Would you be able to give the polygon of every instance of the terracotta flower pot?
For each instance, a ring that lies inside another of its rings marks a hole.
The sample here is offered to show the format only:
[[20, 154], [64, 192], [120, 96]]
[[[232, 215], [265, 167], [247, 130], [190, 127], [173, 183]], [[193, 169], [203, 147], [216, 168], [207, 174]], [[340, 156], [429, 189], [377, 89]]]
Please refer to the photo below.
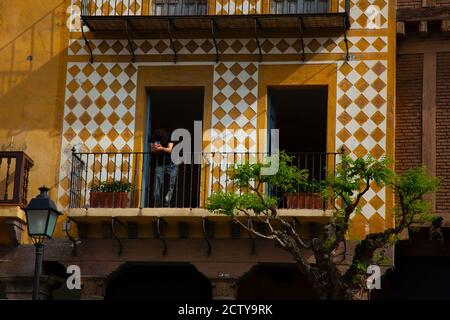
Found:
[[128, 192], [90, 192], [90, 208], [127, 208], [127, 198]]
[[323, 202], [321, 197], [319, 193], [303, 192], [298, 193], [294, 192], [292, 193], [286, 194], [286, 203], [288, 209], [322, 209]]

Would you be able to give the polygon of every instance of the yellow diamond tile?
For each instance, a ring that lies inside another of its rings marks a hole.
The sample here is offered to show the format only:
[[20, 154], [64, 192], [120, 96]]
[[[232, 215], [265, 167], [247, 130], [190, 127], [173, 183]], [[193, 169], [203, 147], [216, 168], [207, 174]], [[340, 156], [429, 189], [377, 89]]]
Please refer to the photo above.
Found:
[[71, 96], [67, 99], [66, 104], [70, 109], [73, 109], [78, 103], [78, 101], [72, 96]]
[[215, 100], [217, 104], [222, 105], [226, 100], [226, 96], [221, 92], [220, 92], [214, 97], [214, 101]]
[[354, 118], [358, 123], [358, 124], [362, 125], [363, 124], [369, 119], [367, 115], [362, 111], [360, 111]]
[[230, 83], [229, 85], [235, 90], [237, 90], [242, 84], [242, 83], [238, 78], [234, 78]]
[[316, 52], [321, 46], [321, 45], [315, 38], [313, 39], [306, 45], [312, 52]]
[[104, 64], [100, 64], [96, 69], [96, 72], [102, 77], [104, 77], [108, 71], [108, 70], [105, 66]]
[[256, 87], [257, 83], [253, 78], [249, 78], [244, 84], [247, 89], [251, 90]]
[[360, 128], [352, 135], [360, 142], [362, 142], [368, 135], [366, 131], [362, 128]]
[[339, 84], [339, 88], [345, 92], [347, 92], [352, 86], [352, 85], [346, 78], [342, 80]]
[[347, 141], [351, 136], [351, 133], [345, 128], [344, 128], [337, 133], [337, 137], [343, 142]]
[[98, 97], [95, 101], [95, 105], [99, 108], [103, 108], [106, 104], [107, 103], [105, 99], [102, 96]]
[[369, 102], [366, 97], [362, 94], [360, 95], [355, 99], [355, 103], [358, 107], [363, 108], [369, 103]]
[[386, 70], [386, 68], [382, 63], [378, 61], [375, 65], [371, 68], [373, 72], [379, 76], [380, 75]]
[[110, 102], [108, 102], [110, 106], [114, 109], [116, 109], [121, 103], [121, 102], [118, 97], [114, 95], [109, 101]]
[[100, 126], [106, 119], [102, 112], [99, 112], [94, 116], [94, 120], [96, 124]]
[[121, 89], [121, 85], [120, 84], [117, 80], [114, 80], [110, 85], [110, 89], [115, 93], [116, 93]]
[[241, 73], [243, 69], [239, 63], [235, 63], [230, 67], [230, 71], [236, 76], [240, 74], [238, 73]]
[[374, 123], [378, 125], [382, 123], [385, 118], [383, 114], [380, 112], [378, 111], [376, 112], [372, 115], [371, 119]]
[[95, 140], [100, 141], [104, 136], [105, 135], [103, 131], [99, 128], [97, 128], [92, 135]]
[[107, 133], [107, 137], [112, 141], [114, 141], [119, 135], [117, 131], [113, 128]]
[[72, 93], [73, 93], [80, 87], [77, 81], [76, 80], [72, 80], [72, 82], [71, 80], [67, 86], [67, 89]]
[[241, 129], [240, 128], [240, 127], [234, 120], [228, 127], [228, 129], [235, 130]]
[[77, 119], [77, 117], [71, 112], [69, 112], [65, 117], [65, 121], [70, 125], [72, 125]]
[[361, 78], [355, 83], [355, 87], [361, 92], [362, 92], [367, 89], [367, 87], [370, 85], [362, 78]]
[[384, 154], [385, 153], [382, 147], [377, 144], [370, 150], [370, 153], [373, 157], [378, 159], [382, 157]]
[[134, 106], [135, 101], [129, 96], [127, 96], [123, 102], [123, 104], [126, 108], [130, 109], [133, 105]]
[[340, 67], [339, 71], [346, 76], [354, 69], [346, 62]]
[[378, 94], [372, 99], [371, 103], [372, 102], [375, 107], [379, 108], [383, 106], [386, 102], [384, 98]]
[[225, 130], [225, 126], [220, 122], [219, 122], [214, 125], [214, 129], [218, 130], [219, 132], [223, 132]]
[[380, 129], [378, 127], [374, 129], [371, 134], [370, 134], [373, 139], [378, 142], [379, 141], [385, 136], [384, 132]]
[[361, 38], [360, 40], [355, 43], [355, 46], [361, 51], [365, 51], [370, 45], [370, 44], [365, 38]]
[[253, 75], [257, 70], [257, 67], [252, 63], [250, 63], [245, 69], [245, 70], [249, 75]]
[[108, 121], [114, 126], [120, 119], [118, 115], [114, 112], [113, 111], [109, 117], [108, 116]]
[[124, 88], [128, 93], [130, 93], [134, 90], [136, 86], [134, 82], [130, 80], [129, 80], [125, 83]]
[[379, 92], [383, 89], [385, 88], [386, 84], [381, 79], [377, 78], [371, 85], [377, 92]]
[[76, 134], [72, 128], [68, 128], [64, 134], [63, 134], [66, 139], [66, 140], [70, 142], [76, 135]]
[[216, 118], [221, 119], [225, 116], [226, 112], [223, 110], [224, 109], [220, 107], [216, 109], [213, 113], [216, 117]]
[[248, 93], [244, 98], [244, 101], [249, 105], [253, 104], [256, 100], [256, 98], [252, 93]]
[[358, 144], [358, 148], [357, 146], [353, 151], [354, 154], [358, 157], [363, 157], [367, 155], [367, 150], [363, 147], [365, 146], [359, 145]]
[[235, 107], [234, 107], [228, 112], [230, 113], [228, 113], [231, 118], [235, 120], [236, 119], [241, 115], [241, 112]]
[[215, 82], [215, 86], [220, 90], [221, 90], [227, 86], [227, 82], [222, 78], [220, 78]]
[[241, 100], [241, 98], [236, 92], [234, 93], [228, 98], [230, 102], [234, 105], [238, 104]]
[[330, 52], [337, 46], [335, 42], [331, 39], [327, 39], [324, 44], [324, 48], [329, 52]]
[[254, 109], [250, 107], [246, 109], [243, 113], [246, 118], [250, 120], [254, 118], [256, 114], [257, 113], [253, 110]]
[[364, 62], [360, 62], [355, 68], [356, 72], [358, 72], [362, 77], [369, 69], [369, 68]]
[[352, 102], [350, 98], [345, 94], [340, 98], [339, 98], [338, 102], [344, 109], [348, 107]]
[[125, 73], [130, 77], [131, 77], [135, 74], [137, 70], [135, 66], [133, 64], [129, 64], [124, 70]]
[[106, 82], [102, 79], [95, 85], [95, 89], [96, 88], [98, 92], [102, 93], [106, 90], [107, 86]]
[[121, 65], [115, 64], [113, 68], [109, 71], [116, 77], [118, 77], [123, 70], [122, 69], [120, 66]]
[[374, 197], [371, 197], [373, 198], [369, 200], [370, 205], [376, 210], [380, 209], [383, 205], [384, 203], [382, 199], [377, 195], [374, 195]]
[[380, 51], [386, 47], [386, 43], [379, 37], [372, 43], [372, 46], [376, 48], [379, 52]]
[[87, 76], [88, 77], [93, 73], [94, 69], [92, 65], [91, 64], [87, 64], [82, 70], [83, 74]]
[[350, 122], [352, 118], [348, 113], [344, 111], [345, 112], [341, 113], [338, 117], [338, 120], [344, 125], [345, 125]]
[[91, 137], [91, 135], [89, 131], [85, 128], [83, 128], [79, 133], [78, 135], [83, 142], [84, 142]]
[[81, 86], [83, 90], [87, 93], [94, 87], [92, 83], [88, 80], [87, 80], [83, 82], [82, 86]]
[[219, 75], [223, 75], [228, 69], [225, 65], [224, 63], [220, 63], [215, 69], [215, 70]]
[[90, 107], [92, 104], [92, 100], [87, 96], [85, 96], [80, 102], [81, 106], [86, 109]]
[[79, 118], [79, 119], [83, 125], [87, 125], [91, 119], [90, 115], [86, 112], [84, 112]]
[[74, 77], [80, 72], [80, 68], [76, 65], [74, 65], [68, 69], [69, 74], [73, 77]]
[[133, 115], [129, 112], [127, 112], [122, 118], [122, 122], [126, 124], [127, 125], [129, 125], [134, 119]]

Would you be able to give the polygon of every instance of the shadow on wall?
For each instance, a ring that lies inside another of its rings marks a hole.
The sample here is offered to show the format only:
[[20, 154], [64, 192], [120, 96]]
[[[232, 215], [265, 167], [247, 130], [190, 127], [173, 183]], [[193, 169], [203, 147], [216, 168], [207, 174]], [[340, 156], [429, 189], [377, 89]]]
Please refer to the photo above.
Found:
[[[70, 7], [70, 0], [59, 1], [55, 0], [40, 1], [36, 8], [30, 9], [30, 3], [26, 2], [19, 4], [15, 2], [0, 2], [0, 21], [3, 29], [0, 33], [0, 66], [0, 111], [4, 114], [8, 110], [8, 115], [1, 120], [0, 141], [0, 150], [26, 150], [31, 143], [27, 140], [29, 133], [34, 130], [45, 130], [48, 137], [55, 137], [59, 135], [59, 131], [55, 130], [60, 124], [63, 110], [65, 78], [64, 66], [66, 50], [68, 45], [67, 18], [66, 10]], [[34, 18], [47, 7], [53, 8], [41, 16]]]

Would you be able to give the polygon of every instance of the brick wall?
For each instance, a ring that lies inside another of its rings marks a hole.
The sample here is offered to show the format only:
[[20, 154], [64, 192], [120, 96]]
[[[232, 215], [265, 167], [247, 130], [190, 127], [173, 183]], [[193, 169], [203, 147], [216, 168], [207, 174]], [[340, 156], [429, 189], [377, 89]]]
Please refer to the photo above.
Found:
[[[422, 0], [397, 0], [397, 8], [408, 8], [406, 7], [413, 8], [418, 8], [422, 7]], [[441, 0], [444, 1], [449, 1], [447, 0]]]
[[422, 84], [423, 62], [423, 55], [419, 54], [412, 55], [399, 55], [397, 59], [397, 74], [396, 113], [395, 149], [396, 171], [401, 172], [412, 167], [420, 166], [422, 157], [421, 153], [422, 115], [421, 109], [422, 99]]
[[450, 71], [450, 53], [438, 53], [437, 58], [437, 79], [436, 116], [437, 120], [436, 133], [436, 175], [442, 179], [440, 187], [436, 195], [436, 205], [437, 213], [440, 214], [450, 213], [450, 127], [450, 83], [449, 79]]

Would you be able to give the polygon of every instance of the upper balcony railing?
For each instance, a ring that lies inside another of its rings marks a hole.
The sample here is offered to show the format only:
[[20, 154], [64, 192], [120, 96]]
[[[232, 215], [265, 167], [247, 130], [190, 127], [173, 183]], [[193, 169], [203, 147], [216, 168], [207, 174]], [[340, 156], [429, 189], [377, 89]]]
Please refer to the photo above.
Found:
[[82, 0], [82, 16], [197, 16], [220, 15], [247, 15], [270, 14], [282, 15], [283, 14], [316, 14], [337, 12], [337, 7], [332, 0], [131, 0]]
[[25, 207], [27, 203], [28, 181], [29, 172], [34, 163], [24, 152], [14, 151], [2, 151], [0, 154], [0, 205], [4, 205]]
[[[249, 191], [234, 184], [229, 174], [229, 169], [238, 164], [260, 162], [265, 160], [268, 154], [256, 153], [222, 153], [218, 152], [204, 153], [198, 156], [192, 154], [190, 163], [183, 163], [176, 166], [166, 160], [157, 162], [153, 154], [142, 152], [112, 153], [78, 153], [74, 152], [72, 156], [72, 168], [70, 188], [70, 208], [146, 208], [159, 207], [182, 208], [205, 208], [209, 196], [214, 192], [223, 191], [242, 193]], [[334, 174], [338, 153], [308, 152], [288, 153], [292, 158], [292, 165], [300, 169], [308, 169], [311, 185], [319, 185], [328, 174]], [[325, 209], [325, 204], [317, 189], [298, 184], [292, 193], [283, 193], [269, 185], [264, 186], [265, 192], [277, 197], [279, 201], [279, 207], [287, 209]]]

